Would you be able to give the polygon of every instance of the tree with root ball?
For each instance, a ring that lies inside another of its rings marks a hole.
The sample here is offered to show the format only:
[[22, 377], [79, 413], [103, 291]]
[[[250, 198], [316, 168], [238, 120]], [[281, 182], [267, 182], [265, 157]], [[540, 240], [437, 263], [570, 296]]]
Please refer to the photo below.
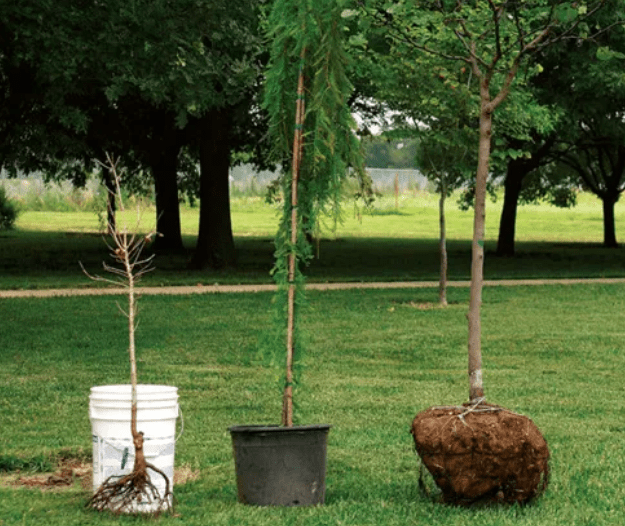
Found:
[[547, 487], [549, 476], [549, 449], [539, 430], [529, 418], [485, 401], [483, 384], [481, 342], [481, 313], [484, 255], [485, 198], [489, 166], [494, 111], [510, 96], [518, 72], [522, 67], [528, 74], [541, 68], [534, 59], [545, 48], [562, 40], [587, 38], [588, 27], [599, 27], [599, 33], [610, 29], [599, 25], [595, 15], [607, 4], [607, 0], [596, 0], [575, 2], [543, 0], [468, 2], [424, 2], [413, 0], [394, 2], [391, 10], [386, 10], [386, 1], [358, 2], [375, 26], [382, 29], [391, 42], [390, 54], [400, 61], [416, 53], [422, 62], [432, 59], [433, 69], [448, 61], [460, 62], [469, 70], [479, 90], [474, 96], [479, 102], [479, 143], [473, 231], [470, 302], [468, 316], [468, 352], [469, 402], [458, 406], [433, 407], [417, 415], [411, 426], [417, 452], [439, 487], [446, 502], [466, 504], [482, 501], [525, 503], [538, 495]]

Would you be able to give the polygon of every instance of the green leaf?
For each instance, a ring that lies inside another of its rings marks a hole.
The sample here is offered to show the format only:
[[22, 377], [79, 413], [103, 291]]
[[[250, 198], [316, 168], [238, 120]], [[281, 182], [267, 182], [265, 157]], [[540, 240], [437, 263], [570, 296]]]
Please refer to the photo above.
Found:
[[368, 41], [366, 37], [362, 34], [356, 34], [358, 35], [354, 35], [349, 38], [349, 44], [354, 47], [361, 47], [365, 48], [367, 45]]
[[557, 6], [555, 10], [555, 17], [557, 21], [563, 24], [568, 24], [575, 20], [578, 16], [578, 11], [573, 6], [567, 5], [562, 4]]
[[624, 53], [615, 51], [607, 47], [599, 47], [596, 55], [598, 60], [605, 61], [611, 60], [615, 58], [624, 59], [625, 55]]

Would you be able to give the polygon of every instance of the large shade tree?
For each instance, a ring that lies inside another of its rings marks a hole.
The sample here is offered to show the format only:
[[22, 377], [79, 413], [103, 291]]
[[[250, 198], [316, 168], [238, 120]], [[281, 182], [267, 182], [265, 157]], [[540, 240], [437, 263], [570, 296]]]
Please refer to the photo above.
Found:
[[618, 247], [615, 219], [615, 206], [625, 189], [625, 127], [622, 121], [621, 112], [616, 112], [609, 116], [604, 116], [600, 118], [581, 120], [578, 124], [578, 134], [577, 139], [569, 151], [559, 156], [556, 170], [567, 172], [572, 180], [579, 179], [585, 189], [589, 190], [601, 200], [603, 216], [603, 245], [612, 248]]
[[517, 204], [544, 199], [557, 206], [569, 206], [575, 203], [575, 190], [580, 184], [594, 193], [602, 200], [604, 211], [604, 245], [616, 245], [613, 218], [613, 205], [618, 198], [622, 175], [618, 173], [618, 146], [622, 141], [623, 131], [619, 130], [618, 119], [624, 108], [622, 60], [625, 52], [625, 32], [623, 28], [623, 2], [611, 1], [594, 16], [595, 23], [581, 28], [589, 38], [565, 39], [531, 57], [533, 70], [538, 73], [530, 77], [527, 87], [534, 102], [549, 108], [552, 118], [550, 127], [534, 127], [526, 140], [504, 137], [519, 154], [508, 161], [504, 178], [504, 199], [497, 248], [498, 255], [511, 256], [515, 253], [515, 231]]
[[[189, 144], [201, 161], [201, 214], [196, 261], [199, 266], [230, 263], [235, 257], [230, 229], [227, 189], [230, 146], [251, 136], [248, 132], [236, 134], [241, 130], [255, 126], [259, 121], [251, 119], [244, 126], [240, 107], [249, 107], [258, 88], [262, 47], [258, 26], [262, 2], [251, 0], [157, 1], [78, 3], [62, 0], [53, 4], [39, 0], [26, 0], [20, 3], [4, 4], [0, 9], [0, 23], [10, 36], [2, 39], [3, 86], [16, 85], [5, 91], [5, 98], [17, 98], [22, 77], [29, 81], [28, 97], [20, 97], [21, 107], [14, 106], [8, 120], [11, 125], [0, 130], [1, 150], [8, 144], [32, 145], [31, 150], [53, 133], [43, 158], [68, 162], [101, 156], [103, 151], [112, 151], [150, 170], [154, 176], [160, 230], [167, 234], [165, 243], [177, 248], [181, 245], [178, 221], [177, 157], [182, 144]], [[14, 164], [26, 167], [25, 155], [21, 153]], [[7, 114], [8, 103], [2, 109]]]
[[[613, 29], [601, 33], [590, 39], [577, 42], [564, 42], [556, 48], [544, 53], [541, 59], [546, 71], [535, 79], [537, 96], [561, 108], [563, 118], [557, 134], [551, 157], [556, 166], [551, 171], [563, 179], [592, 192], [601, 200], [603, 211], [603, 242], [606, 247], [617, 247], [614, 207], [625, 187], [625, 125], [622, 120], [625, 109], [625, 75], [622, 70], [625, 59], [625, 18], [623, 2], [612, 2], [609, 9], [603, 9], [598, 18], [600, 26]], [[561, 60], [563, 55], [570, 56], [572, 60]]]

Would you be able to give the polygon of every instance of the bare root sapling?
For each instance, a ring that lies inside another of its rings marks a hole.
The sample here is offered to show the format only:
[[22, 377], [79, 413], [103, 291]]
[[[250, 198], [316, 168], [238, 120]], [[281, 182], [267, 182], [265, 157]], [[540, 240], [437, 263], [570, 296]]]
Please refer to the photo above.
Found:
[[[100, 511], [108, 510], [114, 513], [137, 513], [147, 506], [151, 513], [157, 513], [170, 508], [172, 499], [171, 482], [164, 472], [145, 460], [143, 433], [137, 430], [137, 372], [135, 342], [135, 333], [137, 318], [137, 302], [136, 285], [142, 276], [153, 269], [153, 256], [145, 257], [141, 253], [155, 232], [145, 235], [131, 233], [125, 225], [120, 230], [118, 224], [108, 224], [111, 242], [107, 242], [114, 264], [103, 263], [104, 270], [114, 277], [106, 278], [85, 273], [93, 280], [105, 282], [124, 287], [127, 291], [128, 301], [126, 308], [119, 306], [128, 321], [130, 374], [131, 386], [131, 431], [135, 455], [133, 469], [129, 474], [108, 477], [86, 505]], [[107, 154], [108, 169], [114, 185], [114, 194], [109, 202], [117, 201], [117, 210], [124, 212], [124, 206], [120, 185], [120, 178], [115, 160]], [[162, 495], [152, 480], [148, 469], [165, 479], [165, 489]]]

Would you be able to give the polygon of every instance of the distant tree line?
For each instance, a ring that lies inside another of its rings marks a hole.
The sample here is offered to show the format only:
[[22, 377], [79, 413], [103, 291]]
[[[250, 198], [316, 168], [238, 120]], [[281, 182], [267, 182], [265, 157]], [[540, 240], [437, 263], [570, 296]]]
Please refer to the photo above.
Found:
[[417, 152], [418, 142], [415, 138], [397, 139], [390, 139], [379, 135], [367, 137], [362, 140], [366, 166], [371, 168], [392, 169], [413, 169], [417, 168]]

